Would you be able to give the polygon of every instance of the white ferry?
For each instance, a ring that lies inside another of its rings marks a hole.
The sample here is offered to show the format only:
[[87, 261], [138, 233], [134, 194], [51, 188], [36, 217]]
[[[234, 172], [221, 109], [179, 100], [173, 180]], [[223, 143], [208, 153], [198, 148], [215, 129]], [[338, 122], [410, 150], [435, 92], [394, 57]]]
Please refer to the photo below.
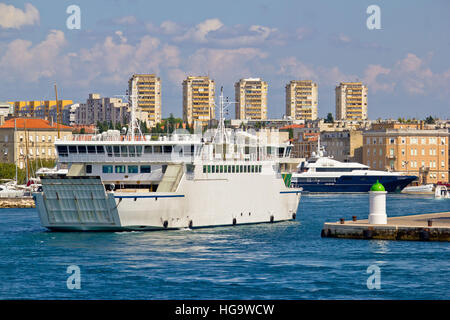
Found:
[[[42, 225], [50, 230], [71, 231], [118, 231], [151, 230], [208, 227], [283, 221], [295, 219], [302, 190], [287, 187], [280, 172], [280, 161], [290, 155], [291, 147], [288, 143], [266, 144], [258, 140], [256, 136], [242, 131], [234, 132], [225, 130], [222, 112], [221, 121], [214, 137], [203, 137], [199, 135], [173, 135], [153, 140], [148, 136], [134, 135], [134, 118], [131, 122], [131, 133], [125, 137], [114, 131], [91, 137], [75, 136], [73, 141], [59, 140], [55, 142], [60, 167], [68, 167], [67, 173], [41, 176], [42, 191], [34, 194], [36, 204]], [[220, 106], [223, 111], [223, 95]]]

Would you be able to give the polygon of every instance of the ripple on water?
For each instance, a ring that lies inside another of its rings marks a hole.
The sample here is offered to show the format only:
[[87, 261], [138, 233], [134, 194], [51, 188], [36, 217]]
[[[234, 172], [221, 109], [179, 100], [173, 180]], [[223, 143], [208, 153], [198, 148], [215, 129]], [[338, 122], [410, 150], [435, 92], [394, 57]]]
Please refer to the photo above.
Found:
[[[0, 298], [37, 299], [386, 299], [450, 299], [450, 246], [446, 243], [380, 241], [370, 241], [321, 238], [320, 234], [324, 221], [338, 221], [342, 216], [348, 219], [355, 215], [362, 219], [368, 216], [368, 195], [303, 195], [296, 221], [281, 223], [205, 229], [189, 229], [165, 232], [69, 233], [47, 231], [41, 227], [35, 209], [0, 209], [2, 220], [0, 227]], [[431, 212], [450, 211], [450, 201], [438, 201], [426, 196], [401, 195], [388, 195], [387, 206], [388, 215], [393, 216]], [[82, 278], [82, 289], [75, 291], [66, 289], [67, 267], [73, 264], [80, 266]], [[368, 268], [371, 264], [379, 266], [381, 271], [381, 290], [367, 289]]]

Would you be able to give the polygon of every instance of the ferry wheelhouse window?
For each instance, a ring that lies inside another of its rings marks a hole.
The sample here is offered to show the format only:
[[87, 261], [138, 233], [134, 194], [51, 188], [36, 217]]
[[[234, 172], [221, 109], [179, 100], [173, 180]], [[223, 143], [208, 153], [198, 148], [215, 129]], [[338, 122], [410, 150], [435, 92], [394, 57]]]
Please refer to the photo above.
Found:
[[140, 170], [141, 173], [150, 173], [151, 171], [151, 166], [149, 165], [141, 165]]
[[88, 147], [87, 145], [87, 150], [89, 154], [96, 154], [96, 146], [93, 146], [89, 145]]
[[92, 172], [92, 165], [86, 165], [86, 172], [87, 174], [91, 174]]
[[174, 147], [170, 146], [163, 146], [163, 153], [172, 153], [172, 148]]
[[83, 154], [81, 153], [86, 153], [86, 146], [78, 146], [78, 153]]
[[125, 166], [123, 165], [119, 165], [115, 166], [115, 173], [125, 173]]
[[137, 173], [139, 172], [138, 167], [137, 165], [129, 165], [128, 168], [128, 173]]
[[284, 153], [284, 149], [285, 148], [281, 147], [279, 148], [278, 149], [278, 157], [283, 157]]
[[128, 153], [127, 146], [121, 146], [121, 156], [124, 157], [128, 157]]
[[153, 148], [153, 152], [156, 153], [162, 153], [162, 146], [154, 146]]
[[114, 156], [116, 157], [120, 157], [120, 146], [113, 146]]
[[203, 167], [203, 173], [206, 173], [207, 171], [207, 167], [205, 164]]
[[109, 157], [112, 157], [113, 153], [112, 152], [113, 149], [112, 146], [106, 146], [106, 150]]
[[60, 157], [67, 157], [68, 153], [68, 151], [67, 146], [58, 146], [57, 149], [58, 153]]
[[183, 146], [183, 151], [184, 155], [192, 155], [194, 152], [193, 145], [186, 145], [188, 146]]
[[75, 146], [70, 145], [69, 148], [69, 153], [71, 154], [75, 154], [79, 153], [77, 151], [77, 147]]
[[96, 150], [97, 154], [101, 154], [105, 153], [104, 150], [103, 146], [96, 146]]
[[149, 154], [151, 154], [153, 152], [152, 147], [153, 146], [144, 146], [144, 153]]
[[113, 173], [113, 166], [111, 165], [103, 165], [102, 168], [102, 172], [105, 173]]
[[129, 146], [128, 149], [130, 158], [131, 157], [135, 157], [136, 155], [136, 147], [134, 146]]
[[135, 146], [136, 150], [136, 156], [140, 157], [141, 155], [142, 157], [142, 146]]

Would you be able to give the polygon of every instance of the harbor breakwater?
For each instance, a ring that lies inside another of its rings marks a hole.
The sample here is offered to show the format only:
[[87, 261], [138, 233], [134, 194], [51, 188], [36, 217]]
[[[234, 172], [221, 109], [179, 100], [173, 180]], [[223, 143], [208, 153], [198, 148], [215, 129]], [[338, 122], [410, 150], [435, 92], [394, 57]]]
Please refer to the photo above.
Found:
[[0, 198], [0, 209], [3, 208], [35, 208], [35, 203], [33, 199], [34, 198], [29, 197], [27, 198]]

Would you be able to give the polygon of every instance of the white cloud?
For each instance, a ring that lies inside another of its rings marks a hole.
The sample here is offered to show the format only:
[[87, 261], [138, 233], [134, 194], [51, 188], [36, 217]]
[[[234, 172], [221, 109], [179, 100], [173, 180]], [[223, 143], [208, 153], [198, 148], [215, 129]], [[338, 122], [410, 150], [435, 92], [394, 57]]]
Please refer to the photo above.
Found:
[[163, 33], [169, 35], [171, 35], [179, 33], [182, 29], [183, 28], [176, 23], [172, 21], [168, 20], [166, 20], [160, 24], [160, 28]]
[[208, 74], [212, 77], [226, 82], [235, 81], [239, 78], [253, 76], [254, 71], [253, 64], [260, 60], [268, 57], [268, 54], [259, 49], [255, 48], [220, 49], [215, 49], [201, 48], [194, 53], [186, 62], [188, 74], [204, 75]]
[[79, 58], [84, 70], [88, 75], [88, 79], [98, 79], [98, 81], [117, 84], [126, 82], [130, 75], [134, 73], [159, 73], [163, 67], [171, 68], [177, 67], [180, 61], [178, 48], [172, 45], [164, 44], [157, 38], [146, 35], [142, 37], [136, 45], [133, 45], [123, 41], [124, 36], [121, 34], [121, 43], [116, 43], [112, 37], [108, 36], [103, 43], [98, 44], [90, 49], [81, 49]]
[[388, 75], [391, 73], [391, 69], [385, 68], [380, 65], [369, 65], [364, 72], [364, 76], [363, 81], [370, 89], [370, 91], [374, 93], [378, 91], [393, 92], [395, 86], [395, 82], [391, 80], [391, 81], [383, 83], [377, 82], [377, 77], [381, 75]]
[[84, 88], [96, 89], [96, 83], [119, 84], [126, 83], [130, 75], [134, 73], [159, 73], [165, 68], [178, 68], [180, 63], [180, 53], [178, 48], [172, 45], [164, 44], [157, 38], [145, 35], [135, 44], [130, 44], [122, 31], [116, 31], [114, 36], [108, 36], [102, 41], [89, 48], [83, 48], [76, 52], [63, 53], [63, 49], [66, 45], [66, 40], [62, 31], [52, 30], [45, 40], [34, 45], [30, 41], [19, 39], [13, 41], [6, 45], [3, 56], [0, 56], [0, 73], [6, 75], [10, 81], [21, 81], [35, 83], [43, 79], [60, 80], [67, 84], [71, 84]]
[[302, 28], [297, 28], [295, 32], [297, 41], [298, 40], [303, 40], [309, 37], [314, 33], [313, 29], [305, 27], [300, 27]]
[[318, 80], [318, 75], [312, 66], [308, 66], [294, 57], [288, 57], [284, 58], [280, 61], [280, 68], [278, 73], [287, 76], [291, 76], [297, 79], [301, 79]]
[[25, 4], [24, 10], [17, 8], [12, 5], [8, 5], [0, 2], [0, 27], [8, 29], [9, 28], [18, 29], [26, 25], [30, 25], [39, 24], [40, 18], [39, 12], [33, 5], [29, 3]]
[[121, 17], [114, 20], [115, 23], [122, 25], [133, 25], [138, 23], [138, 21], [136, 17], [132, 15], [128, 15], [128, 16]]
[[[243, 47], [260, 45], [267, 41], [272, 36], [278, 32], [278, 29], [264, 26], [256, 25], [252, 25], [242, 34], [236, 35], [232, 35], [224, 36], [220, 38], [218, 37], [211, 39], [211, 42], [223, 46], [232, 46]], [[231, 33], [237, 33], [236, 31], [232, 30]]]
[[58, 30], [51, 30], [46, 39], [37, 45], [33, 46], [31, 42], [26, 40], [18, 39], [11, 42], [7, 45], [6, 53], [0, 59], [0, 73], [9, 75], [13, 78], [26, 82], [35, 82], [43, 78], [53, 78], [58, 75], [66, 76], [70, 74], [70, 66], [69, 57], [65, 57], [61, 55], [62, 48], [67, 44], [63, 32]]
[[207, 42], [207, 37], [209, 33], [216, 31], [223, 27], [223, 23], [219, 19], [216, 18], [212, 19], [208, 19], [198, 24], [194, 27], [190, 29], [183, 35], [175, 38], [175, 41], [192, 41], [200, 43], [203, 43]]
[[120, 31], [116, 31], [115, 34], [118, 36], [122, 43], [126, 43], [127, 42], [127, 38], [123, 35], [123, 32], [119, 30]]
[[327, 85], [331, 86], [336, 85], [342, 81], [354, 81], [357, 77], [354, 75], [346, 74], [342, 72], [337, 66], [329, 67], [308, 65], [294, 57], [288, 57], [280, 60], [279, 63], [279, 67], [278, 74], [300, 80], [312, 80], [317, 82], [321, 85]]

